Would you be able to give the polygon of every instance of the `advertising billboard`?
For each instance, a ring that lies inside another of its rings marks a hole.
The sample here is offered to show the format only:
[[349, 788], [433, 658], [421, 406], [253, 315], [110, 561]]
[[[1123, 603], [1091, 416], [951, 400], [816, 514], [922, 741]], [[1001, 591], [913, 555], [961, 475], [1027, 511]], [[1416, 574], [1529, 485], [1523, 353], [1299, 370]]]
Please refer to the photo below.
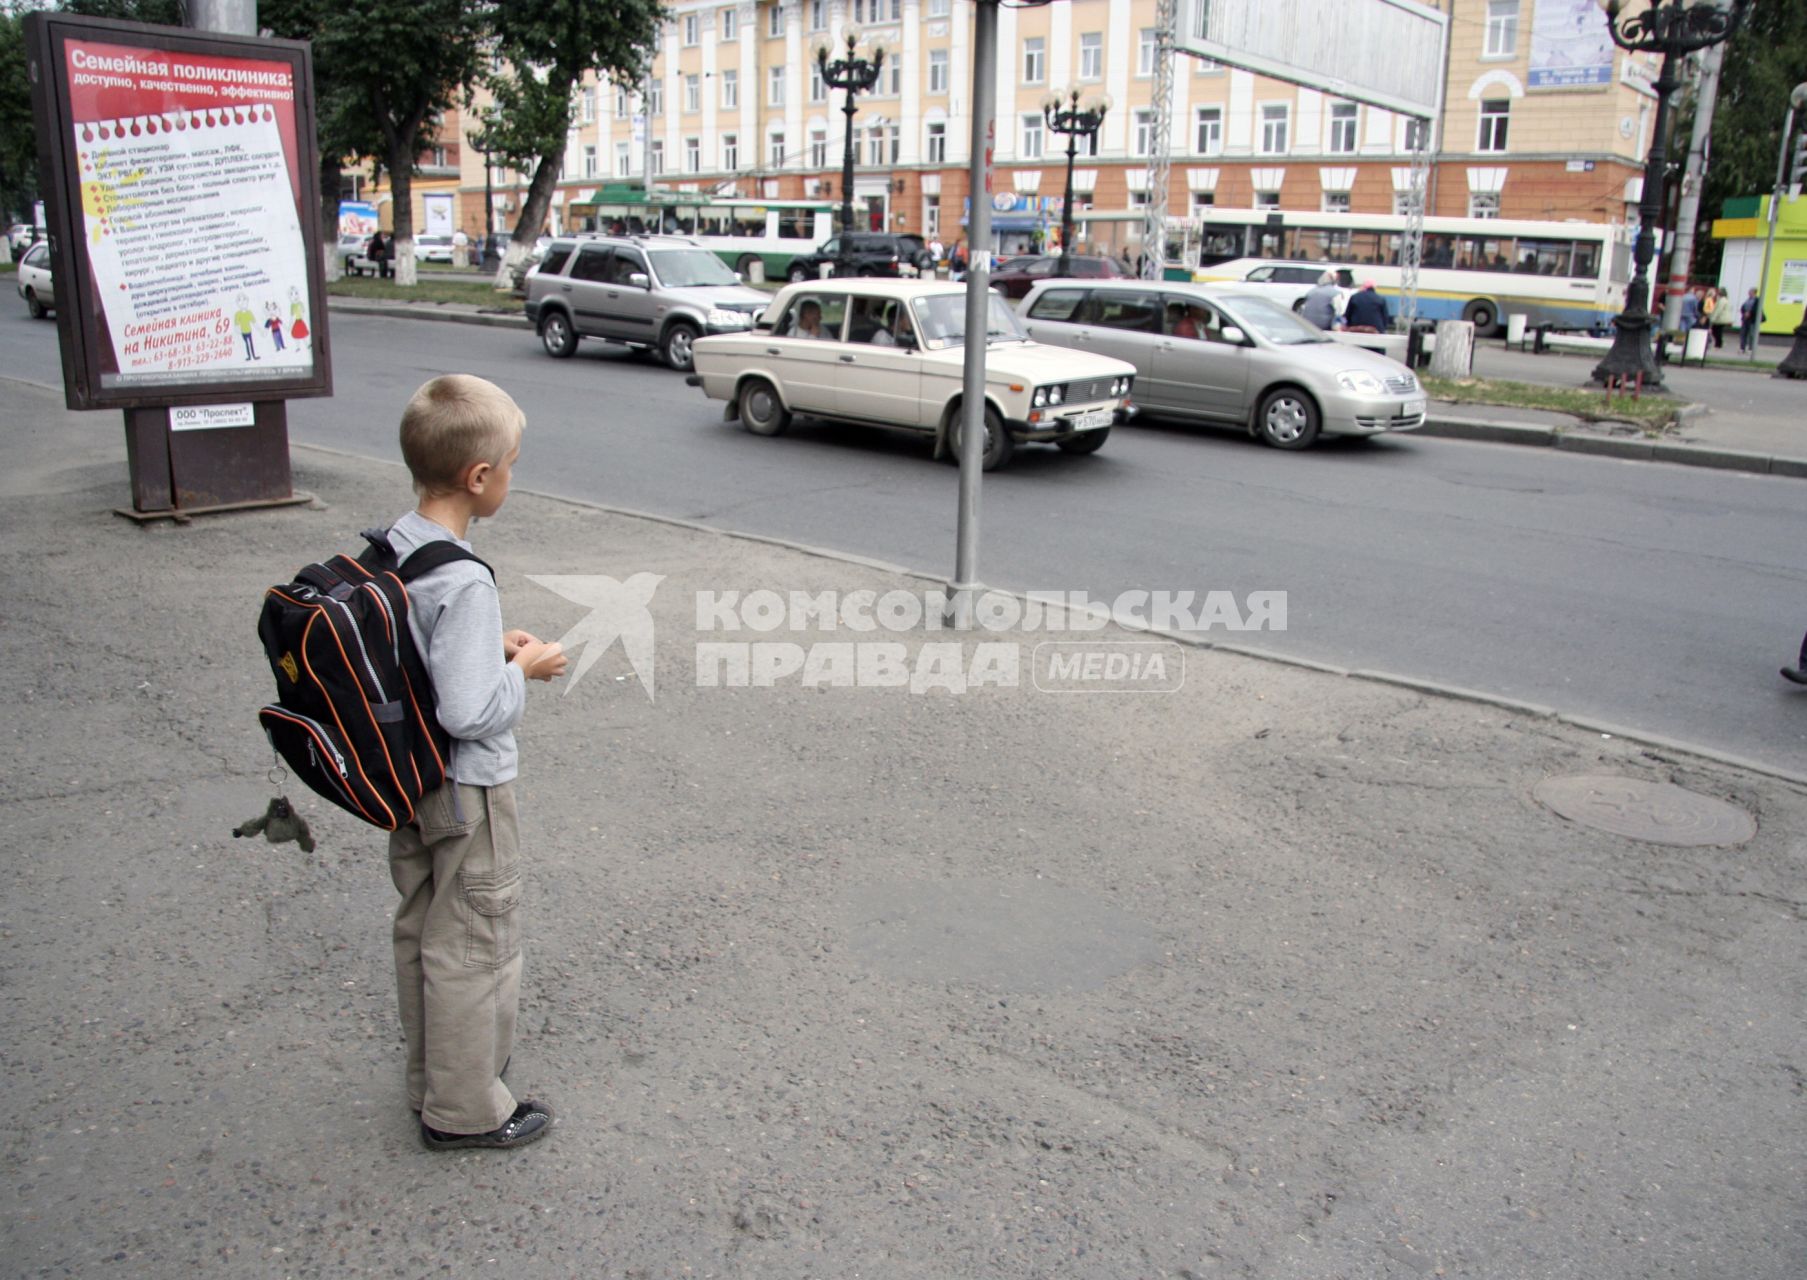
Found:
[[1538, 0], [1533, 15], [1527, 86], [1531, 89], [1557, 89], [1611, 84], [1615, 52], [1605, 15], [1593, 0]]
[[307, 47], [294, 42], [251, 39], [37, 13], [30, 18], [33, 88], [58, 293], [75, 303], [57, 309], [70, 408], [217, 403], [331, 393], [323, 326], [324, 293], [317, 231], [317, 176]]

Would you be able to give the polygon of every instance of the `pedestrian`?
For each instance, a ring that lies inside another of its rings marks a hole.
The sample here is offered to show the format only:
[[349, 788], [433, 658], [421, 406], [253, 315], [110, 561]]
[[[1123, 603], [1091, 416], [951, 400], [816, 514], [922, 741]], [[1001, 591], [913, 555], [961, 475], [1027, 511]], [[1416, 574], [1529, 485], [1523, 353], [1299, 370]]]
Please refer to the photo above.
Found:
[[1807, 685], [1807, 636], [1803, 636], [1800, 653], [1797, 661], [1799, 665], [1792, 667], [1783, 667], [1780, 672], [1783, 677], [1796, 684]]
[[944, 256], [944, 247], [938, 236], [934, 236], [930, 241], [927, 247], [935, 265], [939, 266]]
[[392, 252], [392, 238], [387, 240], [379, 230], [372, 234], [364, 254], [377, 269], [377, 274], [382, 278], [390, 278], [392, 273], [390, 263]]
[[1358, 292], [1348, 299], [1344, 312], [1344, 326], [1349, 332], [1382, 333], [1390, 331], [1392, 320], [1386, 301], [1377, 291], [1374, 280], [1365, 280]]
[[1688, 289], [1683, 292], [1680, 302], [1680, 327], [1685, 338], [1685, 334], [1699, 325], [1701, 313], [1701, 300], [1696, 290]]
[[[542, 1137], [554, 1120], [549, 1106], [516, 1099], [500, 1078], [513, 1052], [522, 971], [521, 860], [514, 781], [519, 771], [514, 730], [525, 710], [526, 682], [562, 676], [568, 662], [560, 647], [518, 630], [504, 631], [494, 578], [479, 561], [458, 560], [433, 569], [410, 582], [409, 626], [431, 679], [439, 721], [453, 738], [445, 785], [421, 798], [414, 820], [390, 834], [388, 859], [400, 897], [392, 928], [400, 1017], [407, 1048], [406, 1088], [428, 1150], [516, 1147]], [[400, 559], [433, 541], [450, 541], [467, 550], [471, 523], [495, 516], [507, 496], [526, 420], [515, 402], [495, 384], [470, 375], [437, 376], [417, 390], [402, 415], [399, 443], [419, 500], [388, 532]]]
[[1758, 345], [1760, 326], [1765, 318], [1759, 297], [1759, 290], [1753, 287], [1749, 291], [1747, 298], [1740, 308], [1740, 352], [1754, 356]]
[[1732, 323], [1734, 309], [1728, 293], [1722, 286], [1713, 291], [1714, 303], [1711, 320], [1711, 330], [1715, 349], [1723, 349], [1725, 333]]
[[1336, 276], [1333, 270], [1324, 270], [1311, 290], [1303, 298], [1300, 315], [1321, 330], [1330, 331], [1337, 324], [1337, 304], [1339, 291], [1336, 286]]

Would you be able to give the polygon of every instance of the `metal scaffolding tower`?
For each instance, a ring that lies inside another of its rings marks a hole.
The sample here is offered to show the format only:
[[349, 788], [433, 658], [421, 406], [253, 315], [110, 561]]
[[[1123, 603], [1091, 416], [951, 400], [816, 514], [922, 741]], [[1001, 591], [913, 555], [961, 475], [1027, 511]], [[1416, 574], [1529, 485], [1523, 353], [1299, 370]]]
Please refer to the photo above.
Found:
[[1408, 335], [1418, 316], [1418, 286], [1423, 254], [1424, 222], [1426, 212], [1428, 179], [1432, 150], [1430, 133], [1435, 126], [1429, 119], [1418, 119], [1408, 124], [1408, 136], [1417, 142], [1411, 153], [1411, 170], [1407, 212], [1408, 220], [1401, 248], [1401, 320]]
[[1158, 0], [1156, 12], [1156, 40], [1147, 180], [1147, 202], [1144, 210], [1142, 278], [1159, 280], [1162, 276], [1165, 263], [1166, 225], [1171, 168], [1170, 147], [1176, 35], [1180, 0]]

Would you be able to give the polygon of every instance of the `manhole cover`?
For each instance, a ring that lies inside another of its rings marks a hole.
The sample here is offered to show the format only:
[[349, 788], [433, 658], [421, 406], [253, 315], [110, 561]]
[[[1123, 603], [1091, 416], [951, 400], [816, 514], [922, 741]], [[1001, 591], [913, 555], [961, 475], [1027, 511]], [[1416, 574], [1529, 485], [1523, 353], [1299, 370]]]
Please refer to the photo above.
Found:
[[900, 881], [863, 886], [852, 891], [843, 905], [852, 950], [866, 966], [891, 978], [938, 984], [959, 980], [998, 990], [1041, 992], [1091, 989], [1162, 954], [1154, 931], [1147, 923], [1100, 902], [1097, 894], [1033, 881], [966, 880], [953, 882]]
[[1725, 846], [1741, 844], [1751, 839], [1758, 829], [1754, 818], [1738, 806], [1670, 784], [1606, 775], [1579, 775], [1548, 778], [1538, 784], [1533, 793], [1542, 804], [1568, 820], [1638, 841], [1675, 846]]

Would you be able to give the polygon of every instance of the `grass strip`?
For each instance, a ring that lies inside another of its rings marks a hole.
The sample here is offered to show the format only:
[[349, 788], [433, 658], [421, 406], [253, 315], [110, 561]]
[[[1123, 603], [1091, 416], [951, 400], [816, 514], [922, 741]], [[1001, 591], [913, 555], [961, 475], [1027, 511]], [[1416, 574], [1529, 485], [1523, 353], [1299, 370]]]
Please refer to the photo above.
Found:
[[1500, 379], [1446, 379], [1426, 376], [1419, 378], [1428, 394], [1435, 399], [1466, 404], [1497, 405], [1564, 413], [1588, 421], [1626, 421], [1650, 431], [1660, 431], [1673, 424], [1677, 402], [1659, 395], [1635, 399], [1626, 395], [1607, 397], [1604, 393], [1581, 389], [1544, 386]]
[[338, 297], [423, 304], [466, 304], [489, 310], [520, 313], [522, 301], [511, 293], [496, 291], [488, 281], [424, 279], [413, 287], [404, 287], [391, 280], [363, 277], [347, 277], [329, 285], [329, 294]]

